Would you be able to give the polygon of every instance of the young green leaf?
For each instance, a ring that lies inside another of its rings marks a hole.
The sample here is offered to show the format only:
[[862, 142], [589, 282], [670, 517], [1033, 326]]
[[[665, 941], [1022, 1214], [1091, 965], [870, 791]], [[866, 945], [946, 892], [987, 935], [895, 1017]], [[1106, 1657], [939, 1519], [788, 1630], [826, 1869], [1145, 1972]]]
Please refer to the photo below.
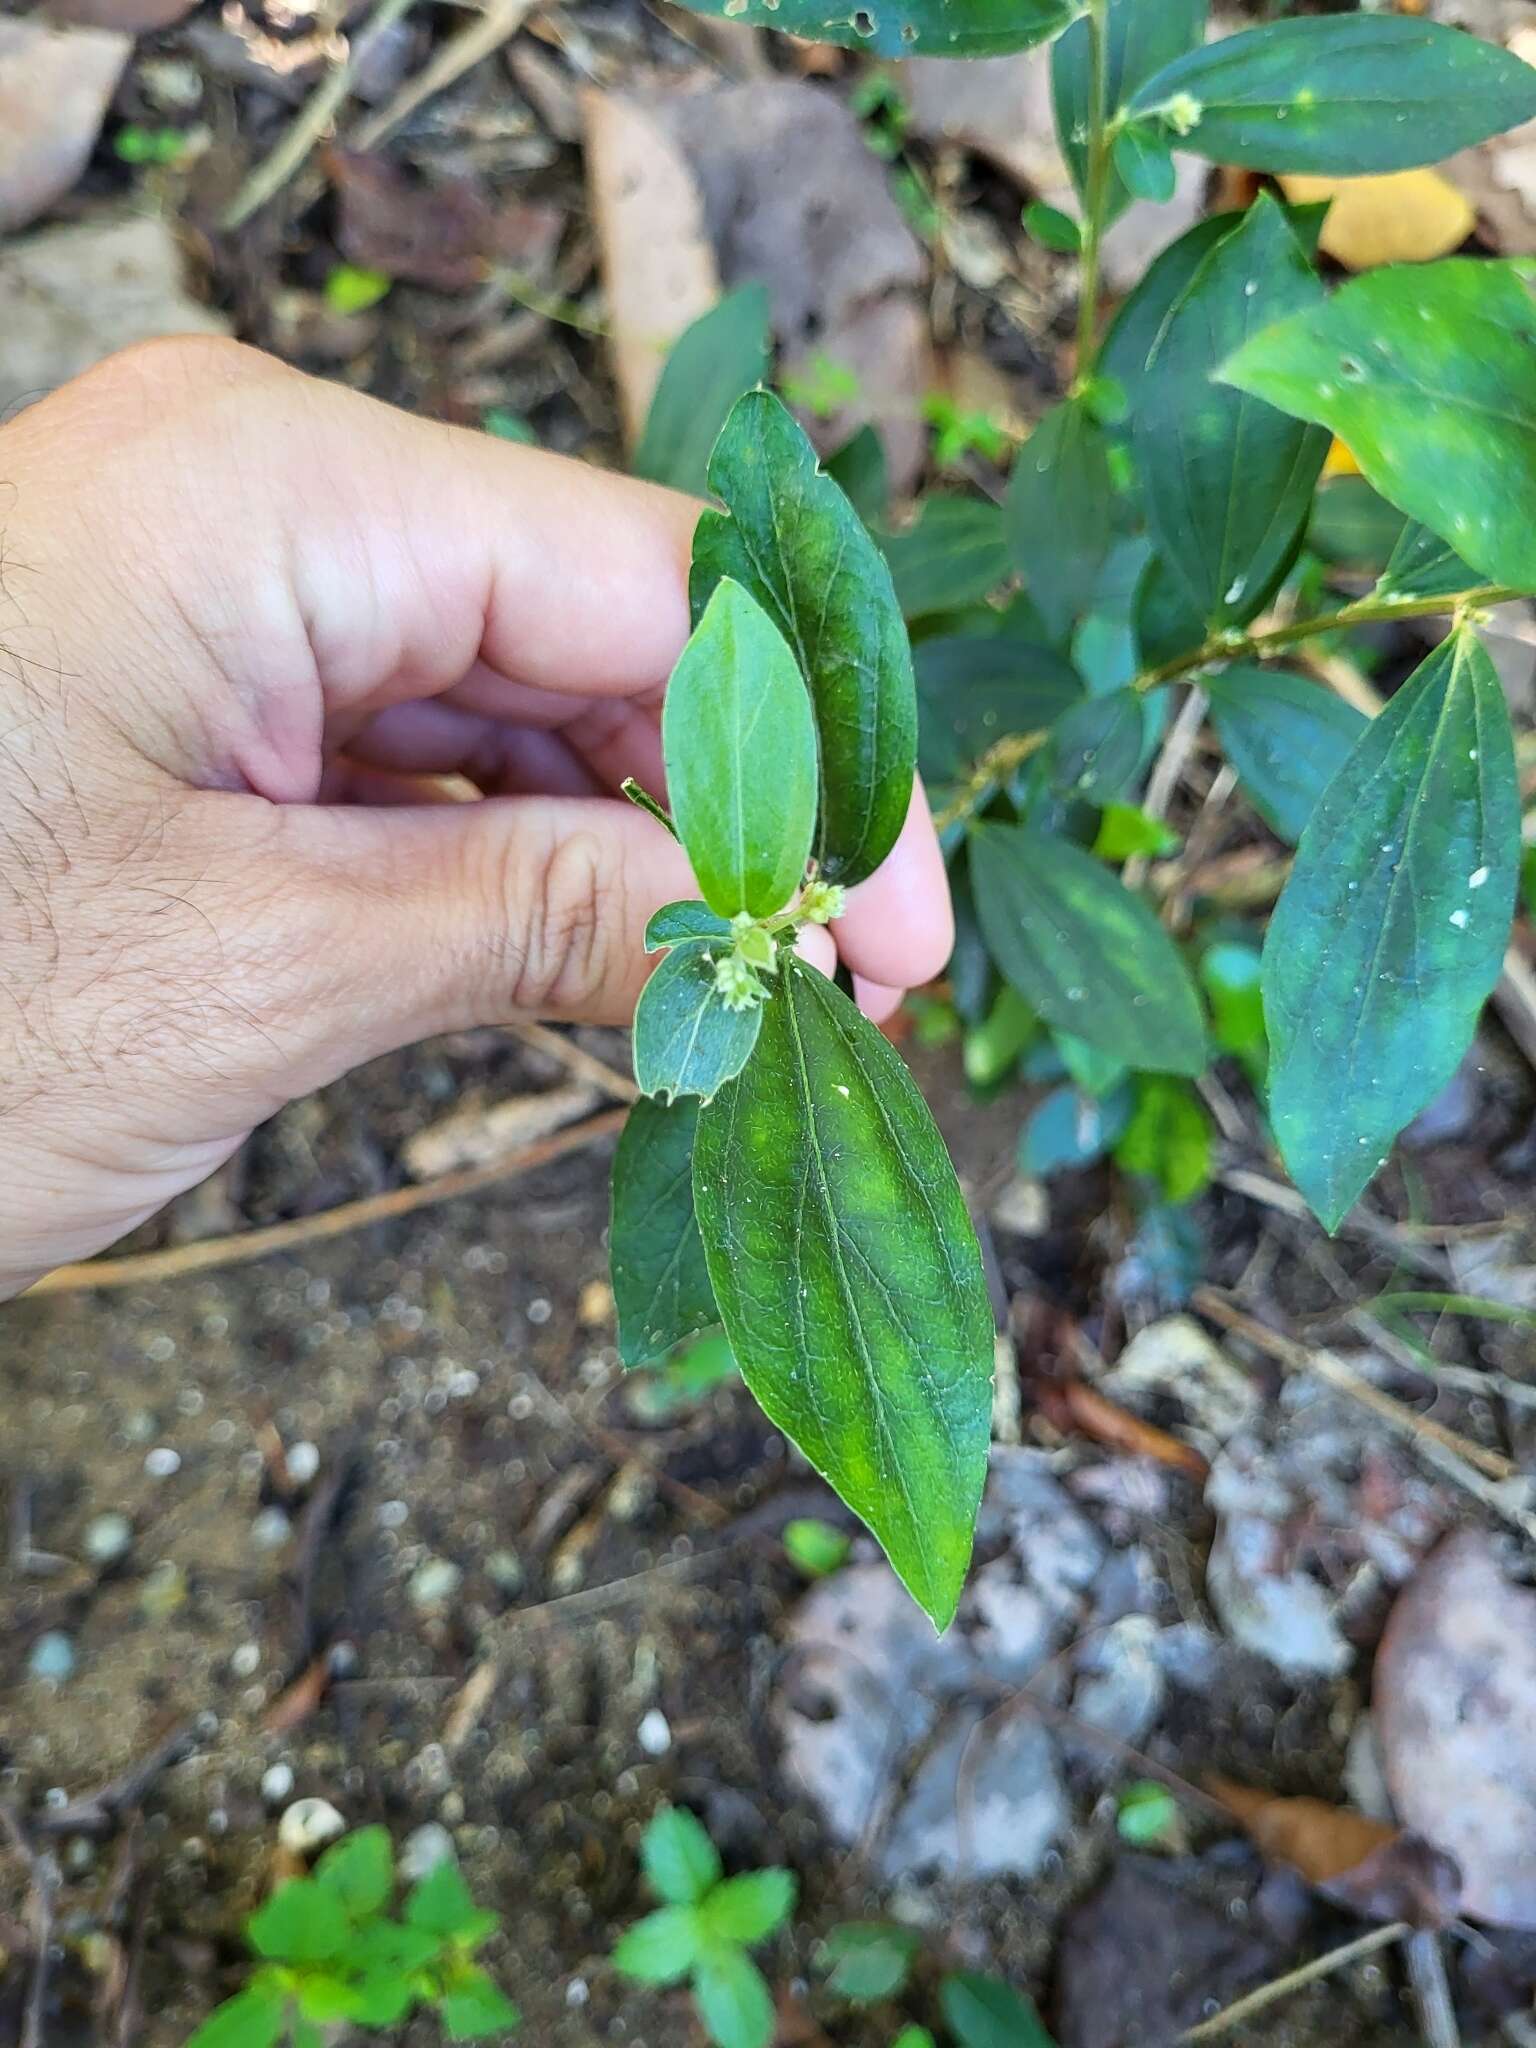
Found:
[[677, 1982], [691, 1971], [700, 1953], [704, 1931], [699, 1912], [693, 1904], [671, 1904], [653, 1912], [626, 1930], [614, 1947], [612, 1961], [621, 1974], [636, 1981], [661, 1985]]
[[1373, 594], [1379, 597], [1395, 597], [1449, 595], [1476, 587], [1480, 579], [1444, 540], [1414, 519], [1404, 524]]
[[1072, 1085], [1053, 1089], [1028, 1115], [1019, 1135], [1018, 1160], [1023, 1173], [1043, 1178], [1063, 1170], [1081, 1168], [1102, 1158], [1123, 1132], [1131, 1111], [1131, 1089], [1120, 1086], [1101, 1101]]
[[1327, 1227], [1336, 1228], [1382, 1162], [1395, 1135], [1450, 1078], [1470, 1042], [1481, 1006], [1500, 971], [1513, 906], [1519, 850], [1519, 800], [1509, 719], [1497, 672], [1471, 632], [1462, 628], [1434, 651], [1371, 724], [1314, 811], [1266, 936], [1262, 979], [1270, 1044], [1270, 1108], [1275, 1134], [1293, 1179]]
[[668, 1105], [643, 1097], [633, 1106], [619, 1141], [612, 1175], [611, 1268], [621, 1363], [630, 1367], [661, 1357], [689, 1335], [719, 1321], [693, 1209], [692, 1160], [699, 1105], [688, 1097]]
[[1204, 952], [1199, 963], [1199, 979], [1211, 1009], [1213, 1037], [1221, 1051], [1236, 1055], [1261, 1079], [1268, 1054], [1261, 988], [1261, 955], [1255, 947], [1236, 941], [1219, 941]]
[[1437, 263], [1384, 269], [1350, 281], [1327, 301], [1254, 336], [1219, 371], [1224, 381], [1304, 419], [1318, 421], [1347, 443], [1368, 480], [1384, 497], [1447, 539], [1482, 576], [1523, 589], [1536, 588], [1536, 307], [1518, 264], [1456, 258]]
[[416, 1884], [406, 1900], [405, 1919], [408, 1925], [466, 1947], [472, 1947], [496, 1930], [500, 1920], [495, 1913], [478, 1907], [456, 1863], [446, 1858], [433, 1866]]
[[686, 1808], [670, 1807], [660, 1809], [647, 1826], [641, 1844], [641, 1861], [655, 1894], [672, 1905], [695, 1905], [721, 1880], [722, 1870], [719, 1855], [700, 1821]]
[[940, 1989], [940, 2006], [959, 2048], [1055, 2048], [1031, 2001], [998, 1980], [972, 1973], [956, 1973], [945, 1978]]
[[1158, 204], [1166, 203], [1174, 197], [1177, 179], [1172, 151], [1163, 130], [1147, 123], [1132, 123], [1117, 133], [1112, 150], [1112, 163], [1115, 172], [1130, 196]]
[[769, 363], [768, 292], [761, 283], [749, 283], [729, 292], [681, 334], [667, 356], [631, 466], [635, 475], [699, 497], [705, 493], [709, 453], [736, 399], [762, 382]]
[[647, 953], [673, 947], [691, 940], [730, 942], [732, 927], [729, 920], [712, 911], [703, 902], [688, 900], [668, 904], [653, 913], [646, 926], [644, 940]]
[[1081, 400], [1067, 400], [1045, 414], [1017, 455], [1004, 508], [1010, 554], [1055, 643], [1064, 645], [1077, 621], [1088, 612], [1112, 537], [1113, 494], [1107, 442], [1101, 425]]
[[769, 916], [784, 907], [803, 880], [815, 830], [817, 802], [816, 734], [809, 701], [794, 657], [772, 620], [748, 591], [727, 576], [718, 583], [669, 681], [662, 714], [662, 743], [673, 817], [709, 907], [721, 915]]
[[281, 1987], [275, 1984], [258, 1983], [220, 2005], [195, 2031], [185, 2048], [273, 2048], [283, 2034], [288, 2001]]
[[1280, 20], [1191, 50], [1145, 81], [1129, 103], [1132, 114], [1167, 118], [1182, 147], [1218, 162], [1272, 172], [1361, 174], [1428, 165], [1536, 116], [1536, 72], [1504, 49], [1442, 25], [1381, 13]]
[[981, 824], [971, 836], [971, 877], [980, 924], [996, 963], [1019, 994], [1053, 1027], [1072, 1033], [1141, 1069], [1195, 1075], [1204, 1068], [1206, 1044], [1198, 997], [1180, 954], [1150, 910], [1095, 858], [1064, 840], [1024, 826]]
[[[816, 713], [822, 792], [817, 847], [823, 880], [850, 885], [874, 871], [894, 843], [909, 808], [916, 744], [916, 712], [906, 632], [884, 558], [837, 485], [819, 470], [811, 443], [781, 403], [767, 392], [752, 392], [735, 405], [711, 456], [708, 482], [729, 512], [705, 511], [695, 533], [690, 591], [696, 615], [724, 576], [738, 581], [768, 613], [794, 652]], [[778, 796], [780, 740], [774, 732], [769, 792]], [[780, 10], [778, 25], [793, 26]]]
[[826, 1982], [829, 1991], [854, 2003], [871, 2003], [897, 1994], [905, 1985], [920, 1944], [917, 1934], [904, 1927], [886, 1922], [850, 1922], [831, 1929], [824, 1945], [829, 1966]]
[[1322, 793], [1363, 732], [1365, 717], [1325, 687], [1288, 672], [1237, 664], [1206, 679], [1212, 724], [1223, 750], [1249, 799], [1279, 837], [1294, 845], [1300, 837]]
[[702, 1957], [696, 1969], [693, 1986], [696, 2007], [710, 2039], [719, 2048], [769, 2048], [775, 2029], [772, 1998], [764, 1978], [745, 1951], [733, 1945], [720, 1945]]
[[931, 785], [964, 778], [993, 742], [1009, 734], [1044, 733], [1070, 706], [1082, 700], [1082, 681], [1064, 655], [1035, 641], [1010, 635], [964, 635], [924, 639], [915, 650], [920, 726], [920, 767]]
[[763, 1940], [784, 1924], [793, 1908], [799, 1886], [795, 1875], [786, 1869], [768, 1868], [726, 1878], [707, 1895], [698, 1908], [699, 1916], [712, 1940], [750, 1946]]
[[936, 494], [924, 500], [917, 519], [906, 530], [878, 537], [891, 572], [898, 604], [908, 621], [959, 608], [984, 599], [1010, 575], [1001, 510], [986, 499]]
[[[1112, 118], [1146, 80], [1203, 40], [1208, 0], [1158, 0], [1150, 7], [1145, 0], [1109, 0], [1105, 54], [1103, 116]], [[1079, 196], [1086, 198], [1088, 139], [1092, 116], [1091, 51], [1088, 21], [1080, 15], [1055, 43], [1052, 52], [1052, 90], [1057, 133]], [[1143, 196], [1124, 176], [1117, 143], [1115, 168], [1125, 182], [1110, 181], [1107, 218], [1115, 219], [1132, 195]]]
[[378, 1913], [389, 1900], [393, 1887], [393, 1853], [388, 1829], [378, 1825], [359, 1829], [327, 1848], [315, 1866], [314, 1879], [338, 1899], [350, 1919], [355, 1922]]
[[684, 1095], [696, 1095], [707, 1101], [745, 1065], [757, 1040], [761, 1022], [761, 1005], [731, 1008], [716, 984], [716, 958], [721, 949], [696, 942], [677, 946], [668, 953], [646, 983], [637, 1006], [633, 1029], [633, 1059], [637, 1083], [643, 1092], [671, 1102]]
[[683, 0], [693, 11], [785, 32], [813, 42], [832, 43], [888, 59], [927, 56], [962, 58], [1001, 55], [1040, 43], [1061, 29], [1073, 16], [1072, 0], [893, 0], [875, 0], [857, 7], [835, 0]]
[[930, 2031], [924, 2027], [914, 2024], [904, 2029], [892, 2044], [892, 2048], [937, 2048], [934, 2038]]
[[351, 1932], [346, 1911], [336, 1894], [309, 1877], [286, 1882], [247, 1921], [247, 1936], [257, 1953], [272, 1960], [295, 1964], [323, 1963], [340, 1953], [347, 1943]]
[[457, 1973], [444, 1992], [440, 2006], [444, 2031], [450, 2041], [478, 2040], [516, 2030], [520, 2024], [520, 2014], [485, 1971], [477, 1967], [469, 1967]]
[[1327, 437], [1244, 395], [1225, 393], [1211, 378], [1243, 339], [1292, 311], [1321, 301], [1322, 288], [1277, 202], [1262, 194], [1235, 228], [1211, 249], [1165, 319], [1147, 357], [1144, 402], [1132, 405], [1131, 436], [1143, 503], [1158, 553], [1175, 570], [1201, 620], [1212, 626], [1246, 622], [1259, 609], [1293, 553], [1327, 449]]
[[895, 1570], [938, 1627], [952, 1619], [967, 1568], [990, 1436], [993, 1324], [975, 1236], [941, 1137], [903, 1062], [881, 1033], [823, 977], [790, 956], [766, 1011], [755, 1057], [740, 1077], [701, 1113], [695, 1152], [695, 1199], [712, 1282], [743, 1376], [763, 1407], [882, 1542]]
[[1209, 1182], [1211, 1170], [1211, 1127], [1198, 1099], [1188, 1085], [1161, 1075], [1144, 1074], [1136, 1077], [1133, 1112], [1114, 1149], [1115, 1162], [1125, 1171], [1155, 1182], [1165, 1200], [1176, 1205], [1192, 1200]]
[[325, 2038], [320, 2029], [302, 2018], [292, 2022], [289, 2048], [326, 2048]]
[[1044, 247], [1063, 254], [1078, 255], [1082, 248], [1082, 231], [1079, 222], [1067, 213], [1040, 200], [1035, 200], [1024, 209], [1023, 225], [1027, 233]]
[[1040, 1031], [1039, 1018], [1014, 990], [1005, 984], [999, 987], [986, 1016], [973, 1024], [964, 1033], [963, 1062], [966, 1078], [976, 1090], [991, 1090], [1015, 1074], [1021, 1054]]

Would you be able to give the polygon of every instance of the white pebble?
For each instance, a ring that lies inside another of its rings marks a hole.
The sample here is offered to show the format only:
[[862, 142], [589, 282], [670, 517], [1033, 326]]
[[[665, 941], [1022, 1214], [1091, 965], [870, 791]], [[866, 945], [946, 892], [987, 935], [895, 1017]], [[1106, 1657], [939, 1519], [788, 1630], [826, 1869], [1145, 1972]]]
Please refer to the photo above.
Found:
[[320, 1467], [320, 1452], [313, 1442], [301, 1440], [288, 1448], [285, 1459], [289, 1479], [296, 1486], [307, 1486], [316, 1476]]
[[642, 1749], [648, 1756], [659, 1757], [667, 1753], [671, 1746], [672, 1738], [670, 1726], [666, 1717], [659, 1709], [653, 1708], [642, 1717], [637, 1730], [637, 1738]]
[[284, 1811], [277, 1827], [280, 1845], [294, 1853], [307, 1855], [341, 1835], [347, 1826], [343, 1816], [330, 1802], [319, 1798], [306, 1798], [295, 1802]]
[[428, 1822], [414, 1830], [403, 1843], [398, 1860], [398, 1869], [401, 1880], [407, 1883], [417, 1882], [442, 1863], [456, 1861], [456, 1855], [453, 1840], [446, 1827], [437, 1822]]
[[280, 1762], [269, 1767], [264, 1773], [260, 1782], [261, 1795], [265, 1803], [275, 1807], [287, 1800], [293, 1791], [295, 1779], [292, 1767], [288, 1763]]
[[171, 1447], [161, 1446], [150, 1450], [145, 1457], [144, 1468], [147, 1475], [153, 1478], [168, 1478], [179, 1471], [182, 1461], [179, 1453]]

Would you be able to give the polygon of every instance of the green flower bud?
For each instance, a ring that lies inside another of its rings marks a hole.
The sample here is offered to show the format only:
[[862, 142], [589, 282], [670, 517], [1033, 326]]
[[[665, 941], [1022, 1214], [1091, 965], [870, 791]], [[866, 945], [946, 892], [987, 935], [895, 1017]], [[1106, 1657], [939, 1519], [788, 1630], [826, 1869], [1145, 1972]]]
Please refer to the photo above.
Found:
[[804, 890], [798, 908], [799, 914], [807, 923], [826, 924], [841, 917], [846, 910], [846, 897], [844, 887], [814, 880]]
[[764, 1000], [765, 993], [752, 967], [734, 951], [715, 962], [715, 988], [726, 1008], [735, 1011], [743, 1011]]

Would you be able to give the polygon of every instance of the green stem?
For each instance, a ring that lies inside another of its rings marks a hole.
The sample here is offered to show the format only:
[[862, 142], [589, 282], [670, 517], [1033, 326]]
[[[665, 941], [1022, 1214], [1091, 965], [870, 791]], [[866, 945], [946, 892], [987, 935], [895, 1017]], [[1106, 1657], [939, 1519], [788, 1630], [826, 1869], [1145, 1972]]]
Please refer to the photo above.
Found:
[[1084, 204], [1085, 210], [1077, 332], [1076, 378], [1080, 385], [1091, 374], [1096, 357], [1102, 244], [1108, 202], [1110, 157], [1107, 99], [1108, 43], [1107, 30], [1107, 0], [1088, 0], [1086, 19], [1089, 40], [1090, 112]]
[[1137, 676], [1132, 686], [1143, 693], [1203, 668], [1251, 658], [1262, 659], [1314, 637], [1362, 626], [1491, 607], [1526, 595], [1516, 590], [1492, 584], [1440, 596], [1396, 598], [1367, 597], [1331, 613], [1314, 615], [1257, 633], [1215, 632], [1197, 647]]

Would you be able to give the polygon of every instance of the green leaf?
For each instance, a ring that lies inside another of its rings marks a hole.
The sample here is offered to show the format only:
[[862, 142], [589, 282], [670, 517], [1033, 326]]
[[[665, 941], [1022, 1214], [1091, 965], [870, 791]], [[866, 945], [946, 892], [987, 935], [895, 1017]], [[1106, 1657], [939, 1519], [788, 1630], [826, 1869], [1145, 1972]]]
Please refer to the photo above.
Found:
[[1144, 699], [1135, 690], [1125, 688], [1085, 699], [1062, 714], [1053, 728], [1048, 758], [1053, 785], [1060, 794], [1076, 796], [1095, 806], [1116, 797], [1135, 774], [1141, 759], [1145, 726]]
[[669, 1807], [659, 1810], [647, 1826], [642, 1840], [641, 1859], [647, 1876], [657, 1895], [670, 1904], [689, 1905], [699, 1902], [722, 1878], [719, 1855], [700, 1821], [686, 1808]]
[[645, 950], [651, 952], [672, 947], [691, 940], [730, 942], [733, 928], [728, 920], [712, 911], [703, 902], [688, 900], [668, 904], [656, 911], [648, 921], [645, 932]]
[[1314, 811], [1266, 935], [1263, 982], [1270, 1046], [1270, 1108], [1275, 1135], [1295, 1183], [1327, 1226], [1335, 1229], [1381, 1164], [1395, 1135], [1449, 1080], [1471, 1039], [1482, 1003], [1499, 974], [1513, 908], [1519, 847], [1519, 799], [1507, 709], [1496, 672], [1474, 635], [1463, 629], [1434, 651], [1371, 724]]
[[886, 1922], [850, 1922], [831, 1929], [824, 1945], [830, 1967], [826, 1979], [828, 1991], [856, 2003], [870, 2003], [895, 1995], [904, 1987], [920, 1944], [918, 1936], [909, 1929]]
[[1111, 802], [1103, 807], [1091, 851], [1102, 860], [1119, 863], [1137, 855], [1161, 856], [1170, 853], [1179, 843], [1179, 836], [1166, 822], [1133, 805]]
[[817, 800], [816, 734], [810, 706], [793, 653], [772, 620], [746, 589], [728, 577], [718, 582], [667, 686], [662, 718], [662, 743], [673, 819], [709, 907], [721, 915], [769, 916], [784, 907], [803, 881], [815, 831]]
[[[824, 880], [851, 885], [874, 871], [896, 840], [909, 807], [916, 746], [916, 714], [909, 645], [888, 569], [875, 543], [836, 484], [819, 471], [811, 444], [781, 402], [764, 391], [738, 400], [712, 453], [708, 481], [729, 512], [705, 511], [695, 533], [690, 593], [697, 614], [722, 577], [733, 577], [754, 597], [785, 636], [811, 695], [819, 739], [822, 794], [817, 852]], [[777, 735], [769, 741], [774, 770], [767, 781], [777, 788]], [[779, 26], [793, 26], [780, 9]]]
[[1115, 173], [1130, 196], [1159, 204], [1173, 199], [1176, 187], [1176, 170], [1171, 149], [1163, 132], [1149, 124], [1133, 123], [1116, 134], [1112, 149], [1112, 162]]
[[347, 1946], [344, 1959], [348, 1967], [356, 1967], [369, 1974], [391, 1974], [407, 1976], [434, 1961], [442, 1950], [443, 1937], [424, 1927], [403, 1925], [390, 1920], [379, 1920], [356, 1931]]
[[1237, 665], [1206, 678], [1212, 725], [1230, 764], [1251, 802], [1281, 839], [1295, 845], [1322, 794], [1363, 731], [1367, 719], [1326, 687], [1285, 671]]
[[612, 1960], [621, 1974], [637, 1981], [662, 1985], [676, 1982], [689, 1973], [699, 1954], [704, 1931], [698, 1910], [693, 1904], [673, 1904], [662, 1907], [628, 1928], [614, 1947]]
[[1409, 520], [1403, 527], [1373, 594], [1382, 597], [1451, 595], [1477, 586], [1479, 578], [1443, 539], [1415, 520]]
[[813, 1579], [825, 1577], [838, 1570], [847, 1562], [851, 1549], [851, 1540], [846, 1532], [819, 1518], [801, 1517], [786, 1522], [782, 1537], [786, 1555], [806, 1576]]
[[357, 1922], [379, 1912], [391, 1897], [394, 1879], [392, 1846], [388, 1830], [382, 1826], [372, 1826], [355, 1831], [326, 1849], [315, 1867], [314, 1879], [339, 1899], [350, 1920]]
[[1155, 1182], [1166, 1201], [1177, 1205], [1192, 1200], [1209, 1182], [1211, 1171], [1211, 1127], [1198, 1099], [1188, 1085], [1161, 1075], [1144, 1074], [1136, 1076], [1134, 1110], [1114, 1149], [1115, 1162], [1124, 1170]]
[[627, 1368], [661, 1357], [689, 1335], [719, 1321], [697, 1226], [692, 1195], [692, 1162], [698, 1103], [686, 1098], [667, 1106], [643, 1096], [633, 1107], [620, 1138], [613, 1166], [610, 1247], [620, 1360]]
[[285, 1883], [245, 1923], [250, 1943], [261, 1956], [277, 1961], [298, 1964], [325, 1962], [336, 1955], [347, 1943], [351, 1931], [341, 1899], [312, 1879], [304, 1878]]
[[890, 499], [888, 468], [883, 442], [875, 428], [866, 422], [823, 462], [824, 472], [837, 483], [866, 525], [873, 526], [885, 520]]
[[1051, 1091], [1028, 1115], [1019, 1135], [1018, 1158], [1021, 1171], [1042, 1178], [1063, 1170], [1080, 1168], [1101, 1159], [1123, 1132], [1131, 1111], [1131, 1090], [1121, 1087], [1102, 1101], [1074, 1086], [1062, 1086]]
[[940, 1989], [940, 2006], [959, 2048], [1055, 2048], [1031, 2001], [998, 1980], [971, 1973], [958, 1973], [945, 1978]]
[[1001, 985], [985, 1017], [965, 1030], [962, 1061], [967, 1080], [979, 1091], [990, 1090], [1014, 1074], [1020, 1055], [1041, 1029], [1036, 1015], [1011, 987]]
[[1139, 1780], [1126, 1787], [1118, 1797], [1116, 1823], [1120, 1838], [1134, 1847], [1150, 1847], [1178, 1835], [1178, 1809], [1173, 1796], [1165, 1786], [1154, 1780]]
[[1071, 1033], [1059, 1030], [1053, 1034], [1053, 1042], [1067, 1072], [1080, 1088], [1091, 1095], [1102, 1098], [1116, 1088], [1127, 1076], [1126, 1062], [1107, 1053]]
[[1107, 443], [1101, 426], [1082, 400], [1068, 400], [1045, 413], [1016, 457], [1004, 508], [1009, 551], [1054, 641], [1064, 645], [1076, 623], [1089, 611], [1113, 532], [1113, 493]]
[[735, 400], [762, 382], [769, 362], [769, 304], [766, 286], [751, 282], [728, 293], [681, 334], [668, 354], [631, 467], [635, 475], [700, 497], [705, 493], [710, 452]]
[[1009, 576], [1010, 568], [1000, 508], [985, 499], [937, 494], [924, 500], [914, 524], [900, 532], [879, 536], [901, 610], [909, 621], [983, 600]]
[[1267, 1053], [1261, 986], [1261, 955], [1255, 947], [1235, 941], [1220, 941], [1204, 951], [1199, 964], [1199, 978], [1211, 1010], [1213, 1036], [1221, 1051], [1236, 1055], [1261, 1072]]
[[1168, 116], [1181, 147], [1216, 161], [1272, 172], [1370, 174], [1434, 163], [1536, 115], [1536, 73], [1512, 53], [1445, 26], [1386, 13], [1282, 20], [1188, 51], [1145, 82], [1129, 102], [1132, 114]]
[[941, 1137], [903, 1062], [882, 1034], [824, 978], [792, 956], [784, 964], [751, 1065], [701, 1114], [695, 1154], [695, 1197], [713, 1285], [745, 1380], [762, 1406], [881, 1541], [896, 1572], [938, 1627], [952, 1619], [969, 1560], [990, 1435], [993, 1321], [974, 1232]]
[[936, 2048], [934, 2037], [928, 2029], [919, 2025], [913, 2025], [903, 2029], [901, 2033], [892, 2044], [892, 2048]]
[[[1412, 525], [1358, 474], [1325, 478], [1314, 499], [1306, 534], [1306, 547], [1329, 563], [1356, 569], [1382, 569]], [[1478, 579], [1469, 576], [1458, 588], [1465, 588]]]
[[795, 1874], [783, 1868], [768, 1868], [726, 1878], [709, 1893], [697, 1909], [710, 1936], [717, 1941], [750, 1946], [763, 1940], [784, 1924], [793, 1908], [799, 1888]]
[[325, 2038], [319, 2028], [300, 2018], [292, 2023], [290, 2038], [290, 2048], [326, 2048]]
[[195, 2031], [185, 2048], [272, 2048], [283, 2033], [287, 2000], [281, 1988], [275, 1985], [254, 1985], [221, 2004]]
[[915, 650], [920, 722], [920, 767], [930, 785], [965, 777], [992, 743], [1007, 735], [1046, 731], [1066, 709], [1082, 699], [1082, 680], [1065, 656], [1034, 641], [1014, 637], [965, 634], [922, 641]]
[[[1112, 119], [1147, 79], [1203, 40], [1208, 0], [1110, 0], [1107, 21], [1104, 116]], [[1088, 22], [1080, 16], [1061, 36], [1052, 49], [1052, 90], [1057, 133], [1079, 196], [1086, 199], [1088, 137], [1093, 110]], [[1117, 141], [1115, 168], [1120, 178], [1110, 180], [1107, 219], [1116, 218], [1137, 188], [1125, 177]], [[1169, 197], [1169, 193], [1137, 194], [1149, 197]]]
[[776, 2027], [770, 1991], [760, 1971], [742, 1949], [722, 1945], [701, 1960], [694, 1976], [693, 1990], [696, 2006], [709, 2038], [719, 2048], [769, 2048]]
[[1026, 826], [981, 825], [971, 835], [971, 878], [981, 927], [997, 965], [1019, 994], [1053, 1027], [1072, 1033], [1140, 1068], [1194, 1075], [1203, 1069], [1207, 1050], [1198, 997], [1178, 950], [1146, 905], [1091, 855], [1068, 842]]
[[1536, 588], [1536, 309], [1519, 264], [1451, 258], [1443, 262], [1384, 269], [1350, 281], [1327, 301], [1255, 336], [1220, 369], [1223, 380], [1305, 419], [1318, 421], [1346, 442], [1370, 483], [1396, 506], [1439, 533], [1484, 577], [1520, 588]]
[[488, 1974], [480, 1968], [469, 1968], [457, 1974], [442, 1996], [440, 2008], [444, 2029], [450, 2041], [476, 2040], [514, 2031], [519, 2027], [521, 2016]]
[[1211, 249], [1166, 318], [1148, 353], [1145, 382], [1133, 396], [1131, 435], [1143, 503], [1158, 552], [1177, 575], [1201, 620], [1211, 626], [1246, 622], [1260, 608], [1294, 551], [1327, 449], [1326, 436], [1242, 395], [1225, 393], [1211, 378], [1244, 338], [1298, 308], [1321, 300], [1322, 289], [1278, 204], [1262, 194], [1235, 228]]
[[432, 1867], [416, 1884], [406, 1900], [405, 1917], [407, 1925], [458, 1943], [472, 1945], [494, 1931], [499, 1924], [498, 1915], [478, 1907], [457, 1865], [446, 1858]]
[[859, 7], [835, 4], [835, 0], [720, 0], [684, 0], [693, 11], [781, 31], [810, 41], [832, 43], [888, 59], [914, 56], [975, 57], [1005, 54], [1040, 43], [1061, 29], [1076, 11], [1071, 0], [897, 0], [897, 5], [878, 0]]
[[1082, 231], [1079, 222], [1061, 210], [1037, 199], [1024, 208], [1023, 224], [1027, 232], [1045, 247], [1059, 253], [1073, 255], [1080, 253], [1082, 245]]
[[645, 1094], [657, 1095], [669, 1102], [687, 1094], [708, 1100], [745, 1065], [759, 1036], [761, 1005], [731, 1009], [715, 985], [715, 949], [692, 942], [670, 950], [645, 985], [636, 1010], [633, 1029], [633, 1059], [637, 1083]]

